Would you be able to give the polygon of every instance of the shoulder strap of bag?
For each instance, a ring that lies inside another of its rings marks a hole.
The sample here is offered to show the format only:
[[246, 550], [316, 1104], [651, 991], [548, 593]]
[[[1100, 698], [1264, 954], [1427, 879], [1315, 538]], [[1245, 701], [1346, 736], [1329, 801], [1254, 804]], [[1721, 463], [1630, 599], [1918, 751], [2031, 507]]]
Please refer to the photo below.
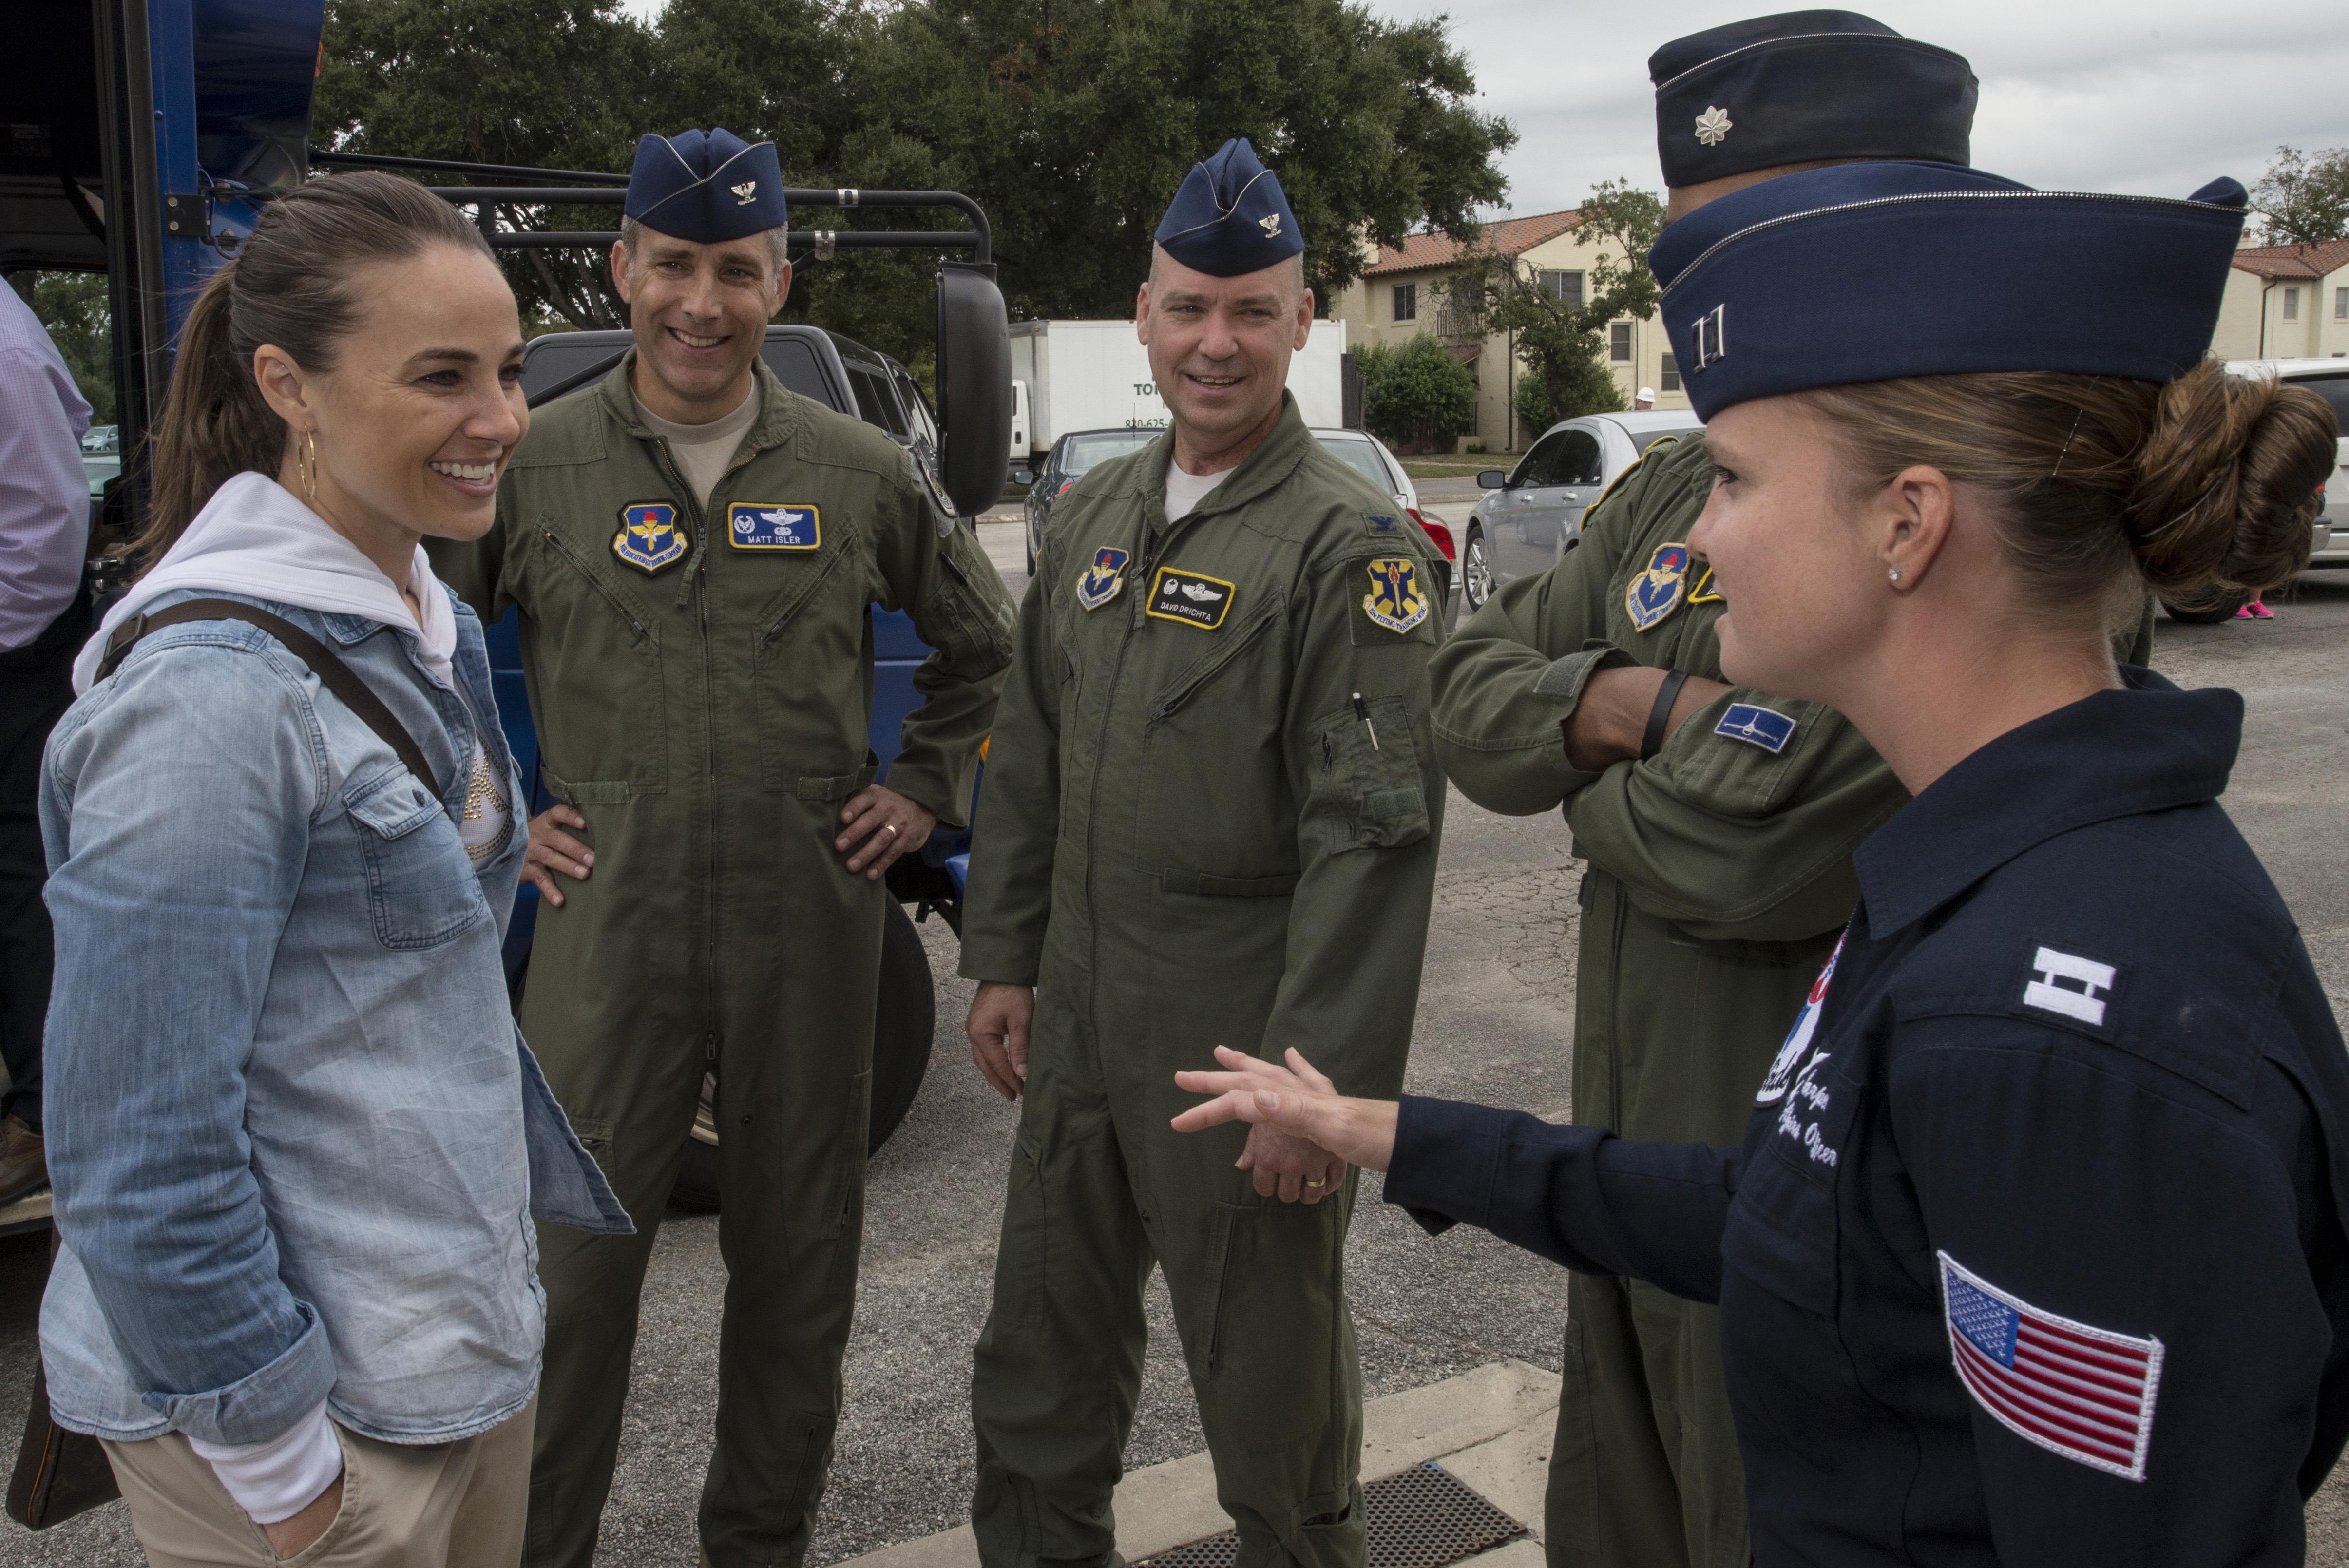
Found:
[[109, 634], [96, 679], [106, 680], [143, 637], [174, 625], [198, 621], [237, 620], [260, 628], [305, 662], [319, 680], [393, 750], [398, 759], [440, 799], [444, 795], [420, 746], [371, 688], [334, 652], [294, 623], [246, 603], [223, 599], [191, 599], [152, 613], [128, 618]]

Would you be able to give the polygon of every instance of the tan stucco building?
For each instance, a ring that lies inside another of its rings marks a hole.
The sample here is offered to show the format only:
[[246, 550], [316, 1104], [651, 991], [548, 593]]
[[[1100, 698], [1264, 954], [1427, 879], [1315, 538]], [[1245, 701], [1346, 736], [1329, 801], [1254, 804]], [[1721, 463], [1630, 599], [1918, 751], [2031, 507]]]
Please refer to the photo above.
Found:
[[[1330, 302], [1330, 317], [1347, 322], [1349, 346], [1403, 344], [1421, 333], [1433, 333], [1469, 368], [1477, 388], [1475, 421], [1460, 444], [1481, 441], [1489, 452], [1518, 450], [1537, 432], [1517, 430], [1511, 393], [1521, 367], [1507, 334], [1482, 335], [1467, 328], [1470, 313], [1448, 297], [1464, 249], [1458, 241], [1440, 233], [1408, 235], [1401, 246], [1380, 246], [1361, 277]], [[1619, 262], [1622, 251], [1612, 241], [1583, 233], [1581, 213], [1568, 211], [1486, 222], [1475, 248], [1509, 259], [1526, 282], [1569, 300], [1586, 298], [1595, 264], [1602, 254]], [[1627, 404], [1641, 385], [1657, 389], [1657, 409], [1688, 408], [1661, 319], [1623, 317], [1609, 324], [1608, 360]]]
[[2212, 345], [2213, 352], [2225, 358], [2349, 358], [2349, 238], [2323, 244], [2248, 246], [2238, 251], [2233, 260]]

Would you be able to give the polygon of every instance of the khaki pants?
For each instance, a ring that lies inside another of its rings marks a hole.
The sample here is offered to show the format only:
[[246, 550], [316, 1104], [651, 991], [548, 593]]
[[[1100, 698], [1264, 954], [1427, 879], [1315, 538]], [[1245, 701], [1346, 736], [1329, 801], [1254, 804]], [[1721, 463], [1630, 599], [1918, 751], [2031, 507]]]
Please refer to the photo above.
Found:
[[293, 1558], [278, 1559], [260, 1527], [234, 1503], [212, 1469], [178, 1433], [133, 1443], [104, 1444], [150, 1568], [274, 1568], [282, 1563], [318, 1568], [512, 1568], [521, 1557], [533, 1417], [528, 1407], [490, 1431], [455, 1443], [395, 1446], [336, 1428], [344, 1456], [344, 1492], [336, 1516], [322, 1538]]

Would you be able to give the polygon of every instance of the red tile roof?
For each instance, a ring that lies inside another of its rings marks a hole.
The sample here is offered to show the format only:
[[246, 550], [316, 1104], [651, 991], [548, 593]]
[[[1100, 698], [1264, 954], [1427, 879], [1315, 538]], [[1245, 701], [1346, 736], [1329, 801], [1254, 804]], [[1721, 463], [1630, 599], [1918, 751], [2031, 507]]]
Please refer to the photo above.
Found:
[[2292, 244], [2249, 247], [2237, 251], [2232, 260], [2233, 267], [2263, 278], [2321, 278], [2349, 265], [2349, 238], [2313, 244]]
[[[1485, 223], [1474, 249], [1512, 258], [1579, 225], [1583, 216], [1578, 209]], [[1452, 265], [1464, 252], [1461, 243], [1445, 233], [1408, 234], [1401, 246], [1381, 246], [1376, 260], [1363, 270], [1366, 276], [1437, 268]]]

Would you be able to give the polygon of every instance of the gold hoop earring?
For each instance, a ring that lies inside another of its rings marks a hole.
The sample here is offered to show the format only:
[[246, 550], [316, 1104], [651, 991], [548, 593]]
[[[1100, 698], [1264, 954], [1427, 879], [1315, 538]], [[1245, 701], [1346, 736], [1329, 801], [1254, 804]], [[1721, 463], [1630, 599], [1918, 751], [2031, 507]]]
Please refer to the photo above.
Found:
[[302, 449], [297, 457], [297, 466], [301, 472], [305, 489], [305, 501], [315, 504], [316, 496], [317, 463], [315, 432], [305, 428], [302, 433]]

